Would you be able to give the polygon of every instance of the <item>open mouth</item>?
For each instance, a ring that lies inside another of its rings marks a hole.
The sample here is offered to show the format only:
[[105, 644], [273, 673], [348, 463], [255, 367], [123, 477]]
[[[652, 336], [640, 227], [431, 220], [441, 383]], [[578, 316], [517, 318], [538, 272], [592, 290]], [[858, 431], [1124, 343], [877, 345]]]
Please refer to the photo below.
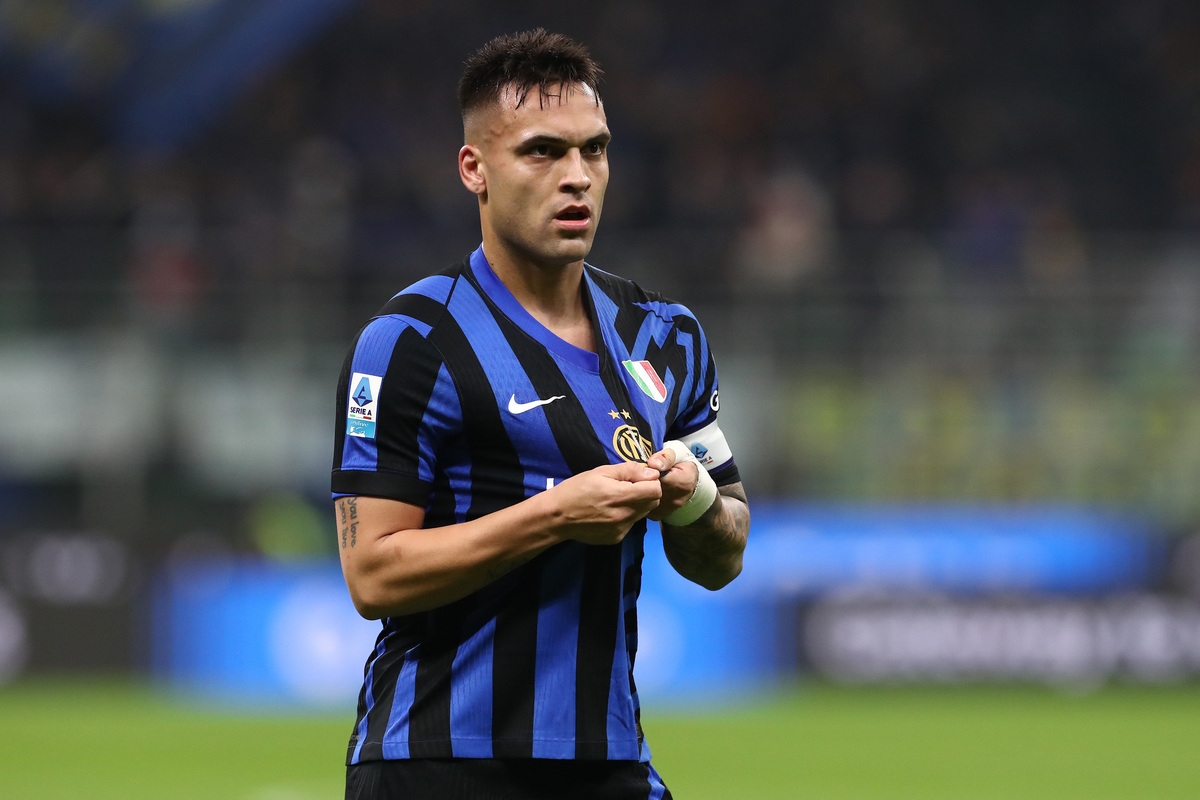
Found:
[[565, 209], [555, 216], [557, 220], [569, 222], [579, 222], [588, 220], [590, 216], [588, 209], [581, 207], [574, 207]]

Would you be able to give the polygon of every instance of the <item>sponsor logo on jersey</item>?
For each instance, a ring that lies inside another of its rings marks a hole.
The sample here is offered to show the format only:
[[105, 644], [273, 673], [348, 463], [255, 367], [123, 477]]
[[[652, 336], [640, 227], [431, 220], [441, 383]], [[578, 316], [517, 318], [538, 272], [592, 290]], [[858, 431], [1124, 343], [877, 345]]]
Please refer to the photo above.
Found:
[[537, 407], [547, 405], [561, 399], [565, 399], [565, 396], [554, 396], [547, 399], [539, 399], [527, 402], [518, 402], [514, 393], [510, 398], [508, 405], [508, 411], [514, 415], [518, 415]]
[[708, 449], [703, 445], [697, 442], [691, 445], [690, 449], [693, 454], [700, 463], [707, 468], [711, 466], [713, 462]]
[[348, 400], [347, 423], [346, 435], [364, 438], [375, 438], [376, 430], [379, 393], [382, 377], [360, 373], [353, 373], [350, 383], [351, 391]]
[[642, 391], [644, 393], [659, 403], [665, 402], [667, 395], [666, 387], [649, 361], [637, 361], [627, 360], [622, 363]]
[[639, 463], [645, 463], [653, 452], [653, 446], [651, 442], [644, 438], [635, 426], [626, 424], [616, 429], [613, 438], [613, 448], [622, 459], [628, 462]]
[[713, 412], [719, 412], [720, 404], [718, 392], [715, 388], [710, 397], [709, 403], [710, 407]]

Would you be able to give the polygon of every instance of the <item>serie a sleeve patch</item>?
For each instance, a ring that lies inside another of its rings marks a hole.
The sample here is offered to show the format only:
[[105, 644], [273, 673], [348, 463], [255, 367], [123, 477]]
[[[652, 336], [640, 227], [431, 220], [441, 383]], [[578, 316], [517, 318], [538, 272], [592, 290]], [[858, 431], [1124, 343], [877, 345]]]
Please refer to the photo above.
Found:
[[348, 400], [346, 435], [370, 439], [375, 439], [378, 413], [378, 400], [383, 377], [361, 373], [354, 373], [351, 378]]

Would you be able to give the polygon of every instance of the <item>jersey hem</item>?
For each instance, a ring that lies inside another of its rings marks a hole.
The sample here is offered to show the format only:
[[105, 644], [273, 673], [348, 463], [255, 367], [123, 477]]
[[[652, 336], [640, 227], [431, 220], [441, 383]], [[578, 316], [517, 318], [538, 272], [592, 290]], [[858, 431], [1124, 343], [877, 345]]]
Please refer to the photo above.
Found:
[[[353, 758], [359, 743], [351, 743], [347, 753], [346, 766], [372, 761], [411, 760], [415, 757], [407, 755], [390, 755], [385, 751], [402, 745], [406, 748], [414, 744], [424, 745], [433, 744], [444, 746], [449, 745], [454, 753], [450, 758], [459, 759], [539, 759], [559, 761], [619, 761], [649, 763], [649, 748], [643, 746], [644, 742], [633, 740], [626, 742], [615, 742], [607, 740], [570, 740], [538, 738], [521, 740], [457, 737], [450, 739], [411, 740], [401, 743], [388, 743], [376, 741], [363, 742], [364, 746], [370, 747], [372, 754]], [[539, 745], [555, 746], [563, 753], [568, 747], [575, 751], [581, 745], [602, 745], [607, 749], [626, 750], [631, 749], [640, 753], [638, 758], [616, 757], [592, 758], [564, 755], [495, 756], [493, 748], [496, 744]], [[487, 745], [486, 752], [481, 745]]]

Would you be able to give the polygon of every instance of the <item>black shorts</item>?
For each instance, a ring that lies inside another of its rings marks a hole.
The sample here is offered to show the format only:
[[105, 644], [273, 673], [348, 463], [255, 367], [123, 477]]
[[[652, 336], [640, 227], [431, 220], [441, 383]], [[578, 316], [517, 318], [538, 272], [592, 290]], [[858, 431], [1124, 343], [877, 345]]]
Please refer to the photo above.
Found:
[[364, 762], [347, 767], [346, 800], [671, 800], [671, 795], [650, 764], [633, 761], [586, 761], [543, 759], [407, 759]]

